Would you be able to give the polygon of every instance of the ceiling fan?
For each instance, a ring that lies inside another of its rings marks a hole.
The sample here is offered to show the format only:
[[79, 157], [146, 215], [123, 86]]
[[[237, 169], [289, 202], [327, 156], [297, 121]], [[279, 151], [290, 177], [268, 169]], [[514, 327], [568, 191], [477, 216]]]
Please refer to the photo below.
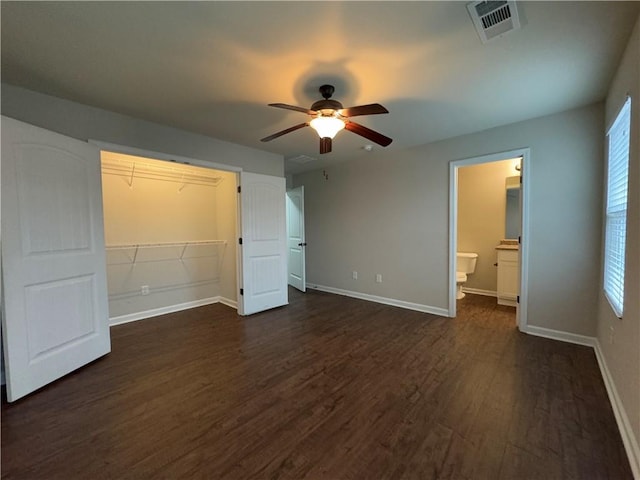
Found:
[[261, 139], [262, 142], [267, 142], [304, 127], [311, 126], [318, 134], [320, 138], [320, 154], [331, 153], [332, 145], [332, 140], [340, 130], [345, 129], [361, 136], [384, 147], [388, 146], [392, 141], [392, 139], [350, 120], [354, 116], [389, 113], [385, 107], [377, 103], [346, 108], [338, 101], [330, 99], [336, 89], [331, 85], [323, 85], [318, 89], [324, 99], [314, 102], [309, 109], [280, 103], [273, 103], [269, 106], [302, 112], [314, 117], [310, 121], [296, 125]]

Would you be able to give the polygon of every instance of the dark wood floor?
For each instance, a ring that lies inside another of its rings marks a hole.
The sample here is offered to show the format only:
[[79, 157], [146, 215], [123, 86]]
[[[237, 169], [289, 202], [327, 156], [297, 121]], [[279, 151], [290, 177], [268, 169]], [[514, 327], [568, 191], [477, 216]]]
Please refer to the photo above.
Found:
[[469, 295], [459, 303], [457, 319], [448, 319], [313, 291], [303, 294], [290, 292], [290, 306], [242, 319], [232, 309], [219, 304], [111, 328], [113, 353], [14, 404], [2, 406], [2, 478], [91, 479], [105, 478], [356, 479], [402, 478], [509, 479], [624, 479], [632, 477], [593, 351], [587, 348], [521, 334], [515, 329], [513, 308], [495, 306], [495, 299]]

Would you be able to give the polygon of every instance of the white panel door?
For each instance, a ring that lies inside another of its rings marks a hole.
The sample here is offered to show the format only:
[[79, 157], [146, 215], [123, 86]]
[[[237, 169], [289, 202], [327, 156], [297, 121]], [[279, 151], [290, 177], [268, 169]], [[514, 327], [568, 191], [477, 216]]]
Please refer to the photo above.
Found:
[[241, 254], [242, 276], [241, 287], [243, 291], [239, 297], [238, 312], [243, 316], [288, 304], [287, 279], [285, 204], [285, 178], [241, 172], [240, 204], [242, 237]]
[[287, 236], [288, 264], [288, 284], [305, 293], [306, 287], [305, 248], [306, 246], [304, 224], [304, 186], [301, 186], [287, 191], [286, 208]]
[[3, 231], [2, 246], [4, 301], [2, 323], [8, 400], [13, 401], [110, 352], [110, 347], [99, 152], [95, 146], [20, 122], [2, 116], [1, 194]]

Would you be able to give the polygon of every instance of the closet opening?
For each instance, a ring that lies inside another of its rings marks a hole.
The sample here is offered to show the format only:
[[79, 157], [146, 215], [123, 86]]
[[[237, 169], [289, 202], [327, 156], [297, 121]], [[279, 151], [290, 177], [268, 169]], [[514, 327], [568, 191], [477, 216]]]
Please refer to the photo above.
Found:
[[238, 202], [237, 198], [238, 174], [234, 172], [102, 150], [101, 155], [102, 188], [110, 326], [218, 302], [237, 309], [237, 260]]

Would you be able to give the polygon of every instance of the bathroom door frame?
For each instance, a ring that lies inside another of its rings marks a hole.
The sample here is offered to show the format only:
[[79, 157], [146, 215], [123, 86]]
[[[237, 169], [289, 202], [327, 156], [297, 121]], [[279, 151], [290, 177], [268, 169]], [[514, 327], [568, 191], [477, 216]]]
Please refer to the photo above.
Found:
[[529, 185], [531, 173], [531, 153], [530, 148], [522, 148], [513, 150], [456, 160], [449, 162], [449, 176], [450, 180], [449, 191], [449, 310], [448, 315], [452, 318], [456, 316], [456, 269], [458, 198], [458, 169], [462, 167], [511, 159], [521, 157], [521, 199], [520, 206], [521, 212], [520, 219], [521, 223], [520, 228], [521, 235], [519, 251], [520, 279], [519, 300], [516, 310], [516, 322], [520, 331], [527, 331], [528, 277], [529, 227]]

